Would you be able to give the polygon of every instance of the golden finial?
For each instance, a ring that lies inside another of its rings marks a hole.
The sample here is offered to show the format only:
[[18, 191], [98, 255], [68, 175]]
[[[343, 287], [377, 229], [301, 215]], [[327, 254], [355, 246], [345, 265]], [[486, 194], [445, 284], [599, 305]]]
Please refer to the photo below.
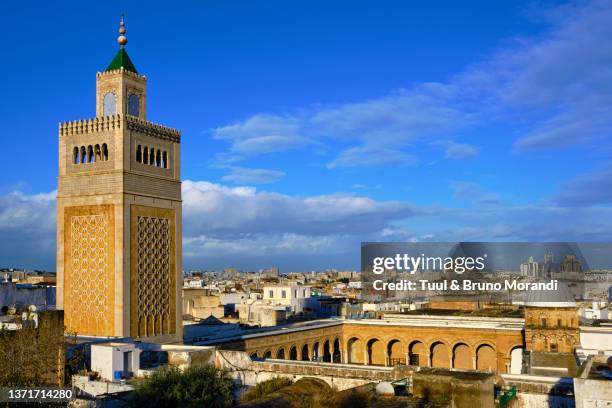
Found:
[[122, 49], [127, 43], [127, 39], [125, 35], [126, 31], [124, 23], [124, 16], [123, 14], [121, 15], [120, 26], [119, 31], [120, 35], [117, 39], [117, 41], [120, 45]]

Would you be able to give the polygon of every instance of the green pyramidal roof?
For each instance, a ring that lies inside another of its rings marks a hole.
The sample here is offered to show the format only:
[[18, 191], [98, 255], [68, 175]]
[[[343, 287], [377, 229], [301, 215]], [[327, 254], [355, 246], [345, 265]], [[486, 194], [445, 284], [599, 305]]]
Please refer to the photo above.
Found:
[[109, 65], [106, 69], [106, 71], [117, 70], [115, 69], [123, 68], [128, 71], [130, 71], [134, 73], [138, 73], [135, 67], [124, 48], [120, 48], [118, 52], [113, 59]]

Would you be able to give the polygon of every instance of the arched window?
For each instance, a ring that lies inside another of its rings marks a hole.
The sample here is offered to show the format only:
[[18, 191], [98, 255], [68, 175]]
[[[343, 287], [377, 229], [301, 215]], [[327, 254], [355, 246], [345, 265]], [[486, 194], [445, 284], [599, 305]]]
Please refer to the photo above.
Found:
[[149, 151], [147, 146], [145, 146], [144, 149], [143, 162], [144, 164], [148, 164], [149, 155]]
[[139, 145], [137, 146], [136, 155], [136, 161], [139, 163], [143, 162], [142, 161], [142, 149], [141, 145]]
[[87, 149], [87, 162], [89, 163], [93, 163], [94, 161], [93, 147], [90, 144]]
[[115, 115], [116, 113], [116, 102], [115, 95], [111, 92], [109, 92], [105, 94], [104, 99], [104, 116], [108, 116]]
[[78, 147], [74, 147], [73, 152], [73, 163], [75, 164], [79, 164], [79, 149]]
[[101, 149], [99, 144], [96, 144], [94, 148], [95, 158], [95, 160], [96, 162], [101, 161], [102, 157], [101, 156]]
[[161, 167], [161, 151], [159, 150], [157, 150], [156, 155], [155, 165], [158, 167]]
[[152, 148], [150, 150], [149, 164], [152, 165], [156, 164], [155, 163], [155, 150], [156, 149]]
[[87, 158], [87, 154], [86, 149], [83, 145], [80, 150], [81, 151], [80, 162], [82, 163], [86, 163]]
[[106, 143], [105, 142], [102, 146], [102, 160], [104, 161], [108, 161], [108, 148]]
[[162, 167], [164, 168], [168, 168], [168, 162], [167, 153], [168, 152], [164, 151], [162, 157]]
[[128, 98], [128, 114], [134, 116], [138, 117], [139, 115], [139, 101], [140, 99], [138, 95], [134, 94], [130, 94]]

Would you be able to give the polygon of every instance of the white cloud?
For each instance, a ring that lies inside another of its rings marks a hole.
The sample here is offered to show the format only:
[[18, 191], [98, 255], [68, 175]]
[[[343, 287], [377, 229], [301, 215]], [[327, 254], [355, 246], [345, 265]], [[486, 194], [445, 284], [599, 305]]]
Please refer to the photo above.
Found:
[[[555, 204], [542, 202], [524, 206], [480, 205], [475, 209], [427, 207], [417, 207], [401, 201], [382, 201], [359, 195], [337, 194], [300, 197], [257, 190], [252, 187], [232, 187], [201, 181], [187, 181], [183, 185], [183, 207], [184, 253], [186, 267], [217, 267], [239, 264], [248, 269], [278, 263], [305, 269], [339, 266], [357, 267], [360, 241], [395, 240], [424, 241], [435, 239], [441, 241], [481, 240], [586, 241], [612, 239], [612, 208], [599, 205], [609, 201], [607, 197], [592, 197], [585, 201], [577, 190]], [[30, 195], [19, 192], [13, 192], [0, 196], [0, 257], [3, 265], [53, 269], [55, 262], [55, 192]], [[455, 182], [455, 198], [488, 204], [498, 202], [497, 195], [468, 182]], [[606, 182], [607, 173], [593, 173], [567, 185], [569, 195], [577, 185], [588, 189]]]
[[300, 134], [301, 119], [297, 117], [273, 115], [271, 114], [257, 114], [241, 122], [219, 127], [213, 129], [213, 134], [215, 138], [225, 140], [231, 143], [231, 150], [232, 154], [248, 156], [289, 150], [301, 147], [312, 142]]
[[579, 206], [612, 205], [612, 165], [605, 168], [583, 174], [562, 184], [560, 192], [553, 197], [553, 201], [560, 205], [572, 207]]
[[186, 257], [205, 259], [207, 255], [212, 256], [239, 257], [243, 256], [250, 257], [269, 257], [271, 263], [274, 257], [284, 257], [298, 254], [305, 255], [317, 255], [326, 254], [339, 246], [343, 246], [340, 236], [312, 236], [287, 233], [283, 234], [249, 234], [233, 237], [218, 237], [203, 235], [184, 238], [184, 253]]
[[0, 228], [5, 230], [10, 229], [20, 230], [22, 229], [45, 232], [55, 228], [55, 205], [57, 192], [41, 193], [29, 195], [19, 191], [15, 191], [0, 197]]
[[231, 173], [222, 177], [222, 181], [230, 181], [235, 183], [254, 184], [264, 184], [276, 182], [286, 174], [281, 171], [265, 169], [258, 169], [239, 167], [230, 167]]
[[453, 190], [453, 199], [462, 200], [478, 204], [498, 204], [500, 201], [500, 196], [496, 193], [483, 191], [483, 190], [477, 183], [465, 181], [458, 181], [450, 183]]
[[435, 137], [440, 134], [466, 126], [473, 121], [473, 114], [467, 112], [464, 106], [456, 105], [457, 91], [451, 86], [438, 83], [418, 84], [410, 90], [400, 90], [389, 95], [365, 101], [334, 106], [319, 106], [290, 115], [258, 114], [237, 123], [212, 129], [214, 137], [230, 142], [229, 156], [233, 159], [260, 154], [310, 147], [318, 151], [335, 143], [359, 143], [340, 152], [337, 157], [328, 164], [328, 168], [416, 163], [414, 156], [404, 151], [409, 144], [422, 139]]
[[44, 193], [29, 195], [19, 191], [15, 191], [0, 196], [0, 266], [28, 267], [30, 268], [43, 267], [54, 269], [56, 214], [56, 191]]
[[373, 146], [361, 146], [348, 149], [340, 153], [337, 158], [328, 164], [328, 168], [347, 167], [355, 167], [360, 166], [364, 167], [381, 166], [398, 166], [415, 165], [419, 163], [419, 159], [414, 156], [395, 149], [391, 149]]
[[204, 181], [187, 181], [183, 182], [183, 209], [185, 218], [190, 221], [184, 226], [188, 235], [252, 233], [289, 233], [309, 235], [354, 234], [366, 234], [375, 232], [385, 227], [390, 221], [412, 217], [423, 211], [406, 203], [395, 201], [377, 201], [368, 197], [348, 194], [337, 194], [302, 197], [263, 191], [259, 191], [253, 187], [229, 187]]
[[477, 148], [468, 144], [454, 142], [450, 140], [441, 140], [432, 143], [435, 145], [439, 145], [445, 149], [445, 157], [451, 159], [457, 160], [466, 159], [475, 156], [478, 152]]
[[443, 83], [418, 83], [383, 96], [332, 106], [318, 105], [286, 115], [258, 114], [234, 124], [214, 129], [215, 136], [231, 142], [230, 152], [254, 154], [307, 147], [316, 142], [336, 151], [337, 156], [328, 164], [329, 168], [385, 165], [387, 161], [372, 159], [367, 150], [374, 146], [382, 151], [395, 150], [399, 162], [409, 146], [413, 155], [419, 142], [447, 142], [446, 158], [461, 159], [474, 156], [478, 150], [469, 144], [452, 141], [461, 133], [476, 125], [487, 125], [495, 122], [516, 127], [518, 136], [513, 147], [518, 151], [558, 148], [609, 137], [612, 126], [612, 48], [602, 45], [602, 39], [612, 38], [612, 1], [597, 0], [531, 11], [538, 17], [542, 33], [528, 38], [515, 38], [487, 57], [475, 62]]

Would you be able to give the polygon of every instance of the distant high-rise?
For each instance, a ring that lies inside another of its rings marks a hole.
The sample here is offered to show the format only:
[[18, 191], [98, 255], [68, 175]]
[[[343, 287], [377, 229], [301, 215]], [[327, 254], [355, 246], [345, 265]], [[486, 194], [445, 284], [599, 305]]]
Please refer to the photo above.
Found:
[[520, 267], [520, 271], [523, 276], [533, 277], [537, 277], [539, 272], [539, 266], [538, 262], [534, 261], [533, 257], [529, 257], [528, 261], [521, 264]]

